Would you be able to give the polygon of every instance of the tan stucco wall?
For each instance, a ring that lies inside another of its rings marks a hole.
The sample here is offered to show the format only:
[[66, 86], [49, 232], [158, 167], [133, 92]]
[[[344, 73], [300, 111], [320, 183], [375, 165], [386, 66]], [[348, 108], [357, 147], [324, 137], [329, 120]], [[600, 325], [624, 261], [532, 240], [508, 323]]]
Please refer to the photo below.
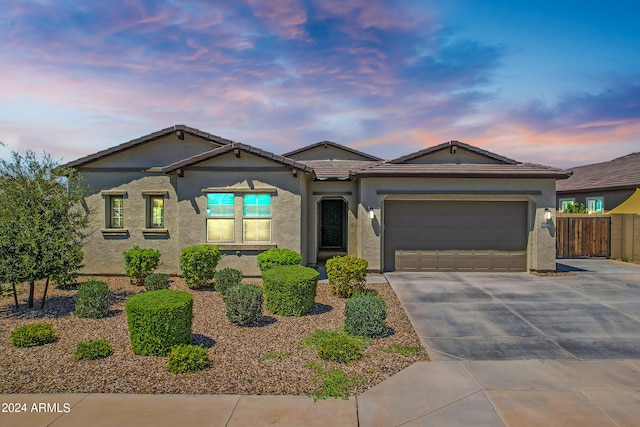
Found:
[[[555, 179], [431, 179], [369, 178], [361, 180], [358, 230], [360, 244], [359, 256], [368, 260], [370, 269], [380, 270], [383, 264], [382, 255], [383, 244], [384, 200], [410, 199], [415, 200], [481, 200], [528, 201], [528, 268], [534, 270], [555, 270], [555, 227], [543, 228], [545, 207], [554, 212], [555, 197]], [[375, 218], [371, 221], [365, 211], [367, 206], [374, 207]], [[416, 194], [434, 192], [440, 194]]]

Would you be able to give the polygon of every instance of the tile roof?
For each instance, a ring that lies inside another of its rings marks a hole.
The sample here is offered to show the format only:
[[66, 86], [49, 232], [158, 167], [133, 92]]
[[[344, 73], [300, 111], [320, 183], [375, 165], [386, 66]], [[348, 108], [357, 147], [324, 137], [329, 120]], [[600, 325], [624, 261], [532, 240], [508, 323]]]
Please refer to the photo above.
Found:
[[234, 142], [180, 161], [167, 166], [161, 169], [165, 173], [170, 173], [182, 168], [194, 165], [234, 150], [238, 150], [253, 154], [300, 171], [312, 174], [314, 173], [313, 169], [305, 164], [286, 157], [253, 147], [246, 144], [235, 142]]
[[183, 125], [174, 125], [174, 126], [166, 128], [121, 144], [78, 159], [65, 164], [64, 167], [71, 167], [76, 168], [116, 153], [121, 152], [126, 150], [157, 139], [163, 137], [172, 133], [181, 131], [190, 135], [207, 140], [217, 146], [220, 146], [232, 143], [233, 141], [201, 131], [201, 130]]
[[372, 161], [380, 161], [384, 160], [374, 156], [354, 149], [331, 141], [322, 141], [283, 154], [283, 156], [288, 157], [292, 157], [296, 155], [320, 146], [331, 146], [343, 150]]
[[640, 152], [637, 152], [605, 162], [575, 167], [566, 172], [572, 172], [571, 178], [557, 182], [557, 193], [568, 192], [574, 192], [582, 190], [611, 189], [619, 189], [640, 187]]
[[397, 163], [383, 163], [355, 172], [354, 177], [440, 177], [463, 178], [544, 178], [564, 179], [568, 177], [567, 173], [555, 168], [528, 163], [512, 164], [429, 164]]
[[299, 162], [303, 163], [311, 167], [315, 172], [317, 180], [350, 180], [355, 172], [382, 163], [382, 161], [367, 161], [345, 160], [300, 160]]
[[387, 163], [405, 163], [409, 161], [431, 153], [445, 149], [448, 149], [453, 146], [459, 147], [488, 158], [509, 164], [517, 164], [522, 163], [517, 161], [488, 151], [468, 144], [457, 141], [450, 141], [415, 152], [390, 161]]

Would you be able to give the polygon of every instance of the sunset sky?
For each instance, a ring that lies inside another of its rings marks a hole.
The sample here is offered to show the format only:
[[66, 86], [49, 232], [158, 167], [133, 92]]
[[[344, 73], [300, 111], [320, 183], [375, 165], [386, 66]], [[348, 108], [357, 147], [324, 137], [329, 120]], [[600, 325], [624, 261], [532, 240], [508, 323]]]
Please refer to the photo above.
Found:
[[322, 0], [177, 0], [165, 1], [119, 0], [0, 0], [0, 142], [0, 157], [7, 158], [11, 150], [45, 151], [66, 162], [178, 123], [281, 154], [326, 139], [388, 159], [451, 140], [461, 141], [517, 160], [562, 167], [601, 162], [640, 150], [640, 3], [632, 0], [442, 1]]

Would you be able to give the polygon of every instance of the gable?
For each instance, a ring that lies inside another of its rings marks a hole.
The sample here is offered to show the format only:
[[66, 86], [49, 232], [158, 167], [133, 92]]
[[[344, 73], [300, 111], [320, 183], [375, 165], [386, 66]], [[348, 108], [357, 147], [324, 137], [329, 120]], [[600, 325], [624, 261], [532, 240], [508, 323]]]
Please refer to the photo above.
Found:
[[499, 164], [504, 162], [474, 153], [462, 148], [458, 148], [454, 151], [448, 149], [444, 149], [429, 153], [409, 160], [403, 163], [416, 164]]
[[340, 160], [363, 161], [378, 161], [382, 159], [330, 141], [324, 141], [283, 154], [283, 156], [300, 161], [327, 160]]
[[280, 169], [285, 170], [289, 169], [285, 165], [277, 163], [272, 160], [244, 151], [240, 151], [240, 157], [237, 157], [233, 150], [227, 152], [196, 163], [190, 166], [186, 166], [185, 169], [190, 170], [214, 170], [218, 171], [227, 170], [245, 170], [249, 171], [270, 170]]

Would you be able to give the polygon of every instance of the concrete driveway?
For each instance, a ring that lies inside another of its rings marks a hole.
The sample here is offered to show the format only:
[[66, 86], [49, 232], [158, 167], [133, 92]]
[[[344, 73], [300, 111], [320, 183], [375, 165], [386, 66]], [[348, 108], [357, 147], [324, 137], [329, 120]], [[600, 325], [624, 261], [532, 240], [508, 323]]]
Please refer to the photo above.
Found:
[[387, 273], [386, 277], [395, 291], [432, 360], [450, 360], [455, 359], [478, 360], [558, 359], [581, 360], [604, 359], [640, 359], [640, 265], [602, 259], [585, 259], [581, 260], [558, 260], [558, 269], [576, 273], [571, 276], [539, 277], [526, 273]]

